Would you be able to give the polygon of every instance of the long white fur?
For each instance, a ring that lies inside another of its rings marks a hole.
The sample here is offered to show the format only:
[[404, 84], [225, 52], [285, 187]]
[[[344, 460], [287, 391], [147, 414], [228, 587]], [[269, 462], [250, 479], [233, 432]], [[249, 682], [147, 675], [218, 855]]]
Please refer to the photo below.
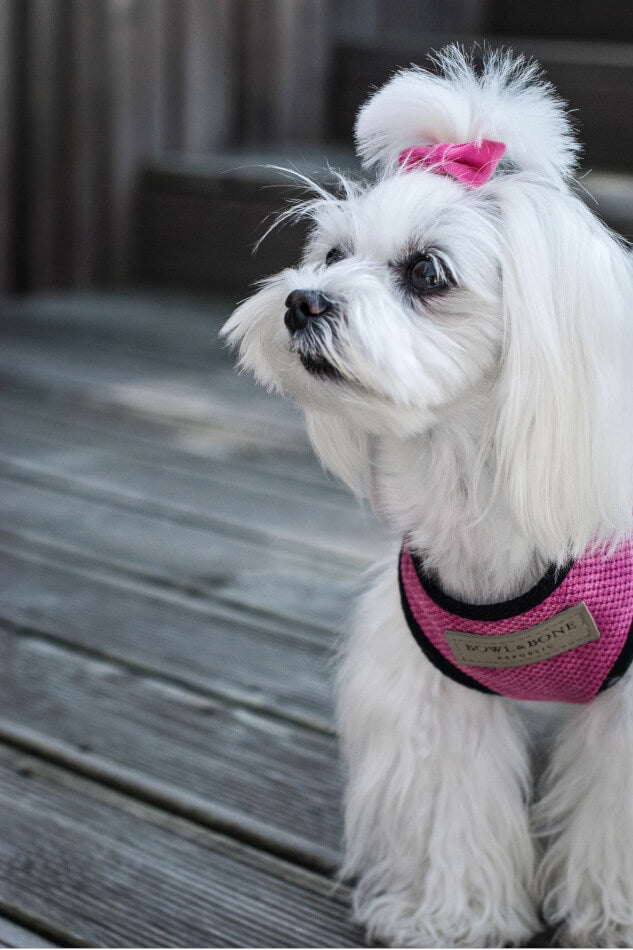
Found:
[[[480, 75], [458, 48], [442, 52], [440, 77], [415, 69], [398, 74], [361, 109], [356, 130], [360, 155], [380, 170], [372, 184], [350, 185], [342, 198], [320, 193], [309, 205], [314, 227], [302, 261], [271, 279], [235, 312], [224, 331], [240, 348], [240, 361], [265, 385], [287, 393], [305, 410], [309, 436], [321, 461], [359, 494], [365, 494], [399, 539], [406, 533], [449, 593], [478, 604], [511, 597], [531, 587], [549, 562], [561, 563], [593, 544], [610, 548], [630, 533], [633, 504], [632, 269], [627, 250], [577, 199], [569, 184], [578, 148], [562, 105], [533, 67], [508, 55], [491, 54]], [[458, 687], [429, 666], [409, 634], [399, 606], [395, 554], [364, 596], [343, 649], [338, 685], [338, 720], [347, 768], [345, 869], [356, 878], [355, 912], [375, 938], [400, 946], [493, 946], [528, 940], [538, 926], [539, 910], [572, 946], [633, 944], [633, 701], [627, 679], [580, 713], [563, 710], [571, 720], [555, 741], [535, 824], [546, 847], [539, 873], [534, 871], [538, 848], [528, 821], [528, 745], [514, 703]], [[463, 141], [492, 137], [508, 144], [508, 160], [485, 186], [472, 190], [428, 171], [398, 172], [397, 153], [418, 142]], [[452, 290], [416, 303], [398, 284], [398, 261], [413, 248], [436, 250], [456, 280]], [[299, 344], [284, 327], [284, 299], [296, 289], [318, 289], [337, 303], [338, 327], [307, 334]], [[299, 361], [299, 347], [327, 358], [343, 378], [337, 382], [311, 376]], [[344, 250], [346, 258], [326, 268], [325, 257], [332, 246]]]
[[338, 715], [342, 749], [348, 766], [345, 798], [346, 852], [344, 875], [358, 879], [354, 902], [357, 918], [366, 925], [370, 937], [399, 946], [502, 946], [509, 941], [520, 943], [539, 929], [534, 896], [535, 849], [529, 832], [527, 804], [530, 793], [529, 765], [525, 733], [517, 709], [500, 697], [487, 697], [459, 687], [427, 662], [403, 623], [396, 581], [396, 555], [378, 570], [359, 604], [338, 672]]

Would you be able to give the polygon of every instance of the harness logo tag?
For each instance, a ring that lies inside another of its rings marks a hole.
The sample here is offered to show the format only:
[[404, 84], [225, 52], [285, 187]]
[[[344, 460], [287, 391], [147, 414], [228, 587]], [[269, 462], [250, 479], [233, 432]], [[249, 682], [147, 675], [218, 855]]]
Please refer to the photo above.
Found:
[[526, 666], [561, 654], [577, 647], [599, 639], [600, 634], [591, 613], [583, 602], [575, 606], [567, 608], [548, 620], [526, 629], [504, 634], [483, 634], [445, 630], [444, 636], [457, 662], [464, 665], [497, 668]]

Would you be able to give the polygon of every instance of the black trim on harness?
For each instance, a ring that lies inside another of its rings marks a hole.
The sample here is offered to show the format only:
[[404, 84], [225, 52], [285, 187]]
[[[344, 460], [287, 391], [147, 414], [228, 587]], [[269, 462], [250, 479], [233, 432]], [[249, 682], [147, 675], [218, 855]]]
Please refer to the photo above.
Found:
[[514, 617], [534, 608], [548, 598], [561, 584], [575, 562], [571, 560], [561, 569], [552, 564], [538, 582], [527, 592], [510, 600], [489, 604], [471, 604], [460, 601], [445, 593], [426, 572], [421, 557], [410, 550], [411, 557], [420, 583], [427, 594], [439, 607], [455, 615], [468, 619], [484, 621], [497, 621]]
[[[536, 606], [549, 596], [562, 582], [573, 565], [573, 561], [561, 569], [550, 568], [530, 591], [525, 594], [507, 601], [489, 605], [474, 605], [461, 602], [446, 594], [425, 574], [421, 559], [410, 550], [413, 563], [419, 580], [427, 594], [440, 607], [465, 618], [480, 620], [497, 620], [515, 616]], [[429, 662], [451, 679], [464, 686], [492, 695], [499, 695], [496, 691], [480, 683], [451, 663], [429, 640], [413, 614], [406, 595], [402, 574], [402, 554], [401, 550], [398, 567], [398, 583], [403, 611], [411, 633]], [[615, 685], [627, 671], [633, 660], [633, 619], [625, 644], [599, 689], [600, 693]]]
[[484, 693], [494, 695], [495, 691], [478, 682], [471, 677], [454, 666], [445, 658], [429, 640], [420, 627], [412, 612], [406, 596], [402, 577], [401, 562], [399, 562], [398, 571], [398, 578], [401, 601], [404, 614], [411, 633], [428, 660], [445, 675], [461, 685], [472, 688]]
[[617, 683], [622, 676], [626, 673], [633, 660], [633, 621], [622, 649], [598, 691], [599, 693], [604, 691]]

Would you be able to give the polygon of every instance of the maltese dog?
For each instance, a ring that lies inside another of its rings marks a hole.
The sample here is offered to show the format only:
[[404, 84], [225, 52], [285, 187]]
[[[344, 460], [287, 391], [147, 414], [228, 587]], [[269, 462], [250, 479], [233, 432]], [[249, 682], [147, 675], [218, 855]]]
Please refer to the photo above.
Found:
[[[500, 946], [524, 943], [546, 925], [564, 946], [631, 946], [633, 942], [633, 681], [627, 670], [633, 655], [632, 267], [625, 247], [578, 199], [572, 180], [579, 149], [565, 107], [535, 65], [509, 53], [487, 52], [479, 67], [456, 46], [438, 54], [435, 73], [416, 68], [399, 72], [361, 108], [355, 128], [358, 154], [373, 176], [363, 184], [341, 177], [335, 195], [321, 188], [292, 212], [309, 218], [313, 227], [300, 263], [271, 278], [232, 315], [224, 330], [257, 380], [292, 397], [305, 413], [309, 437], [322, 464], [368, 502], [397, 538], [399, 551], [373, 572], [342, 647], [337, 683], [337, 719], [346, 769], [344, 874], [354, 881], [354, 911], [372, 939], [398, 946]], [[534, 755], [536, 736], [545, 744], [545, 764]]]

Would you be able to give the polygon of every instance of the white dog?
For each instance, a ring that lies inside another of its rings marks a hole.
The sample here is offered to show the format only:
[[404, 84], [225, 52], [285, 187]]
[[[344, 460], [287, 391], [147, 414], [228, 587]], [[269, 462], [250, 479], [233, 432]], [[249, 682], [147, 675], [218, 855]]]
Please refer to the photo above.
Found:
[[[373, 939], [408, 946], [499, 946], [526, 941], [547, 923], [566, 946], [631, 946], [633, 942], [633, 680], [624, 675], [633, 652], [632, 472], [633, 282], [627, 251], [572, 192], [571, 184], [578, 147], [563, 105], [533, 65], [507, 54], [487, 54], [480, 73], [459, 49], [451, 47], [438, 56], [439, 74], [413, 69], [399, 73], [360, 110], [355, 133], [361, 159], [379, 172], [371, 185], [342, 181], [344, 195], [320, 193], [297, 210], [314, 222], [301, 264], [272, 278], [234, 313], [224, 330], [257, 380], [290, 395], [305, 412], [310, 439], [323, 464], [369, 501], [403, 543], [402, 554], [380, 567], [359, 605], [343, 654], [338, 681], [338, 722], [347, 769], [345, 874], [355, 879], [355, 911]], [[537, 708], [562, 712], [550, 741], [547, 767], [538, 784], [533, 782], [525, 699], [553, 700]]]

